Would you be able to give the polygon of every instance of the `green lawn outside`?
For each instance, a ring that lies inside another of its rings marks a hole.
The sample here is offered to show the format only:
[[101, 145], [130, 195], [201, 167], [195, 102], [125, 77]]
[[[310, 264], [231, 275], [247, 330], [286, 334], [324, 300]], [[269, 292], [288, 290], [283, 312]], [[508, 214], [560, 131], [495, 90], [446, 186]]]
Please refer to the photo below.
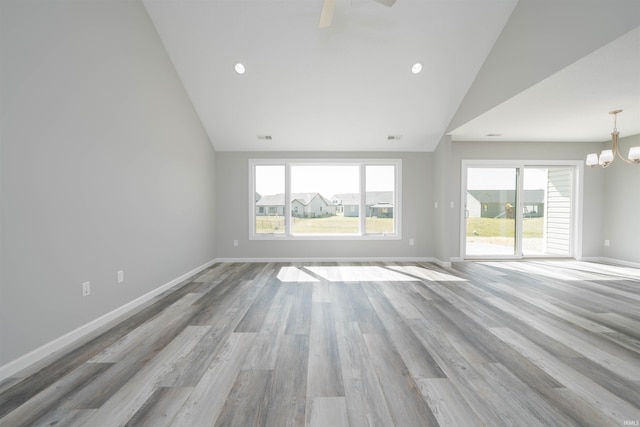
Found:
[[256, 233], [284, 233], [285, 229], [283, 216], [268, 216], [256, 216]]
[[[467, 227], [466, 236], [494, 237], [498, 236], [509, 237], [514, 237], [515, 225], [515, 220], [507, 218], [467, 218]], [[523, 238], [543, 238], [544, 218], [523, 218]]]
[[[359, 217], [330, 216], [319, 218], [293, 218], [292, 227], [292, 232], [302, 234], [314, 233], [323, 234], [341, 234], [358, 233]], [[500, 236], [509, 237], [514, 237], [514, 219], [502, 218], [467, 218], [467, 236], [496, 237]], [[284, 233], [284, 216], [256, 216], [256, 233]], [[543, 237], [544, 218], [523, 218], [523, 238], [539, 238]], [[393, 218], [374, 218], [366, 217], [366, 227], [368, 233], [393, 233]]]
[[[307, 234], [311, 233], [324, 234], [354, 234], [359, 232], [359, 217], [329, 216], [329, 217], [313, 218], [292, 218], [292, 233], [297, 234]], [[256, 233], [284, 233], [284, 217], [280, 216], [256, 216]], [[367, 217], [365, 220], [367, 233], [393, 233], [393, 218], [375, 218]]]

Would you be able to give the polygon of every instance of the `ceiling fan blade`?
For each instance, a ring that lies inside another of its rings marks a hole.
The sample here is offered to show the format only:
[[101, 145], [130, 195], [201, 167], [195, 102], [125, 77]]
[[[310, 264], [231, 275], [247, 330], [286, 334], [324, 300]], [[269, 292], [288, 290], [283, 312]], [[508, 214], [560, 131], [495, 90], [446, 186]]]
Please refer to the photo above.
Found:
[[373, 0], [379, 3], [389, 7], [393, 6], [396, 1], [397, 0]]
[[336, 0], [324, 0], [321, 12], [319, 24], [319, 28], [325, 28], [330, 26], [332, 21]]

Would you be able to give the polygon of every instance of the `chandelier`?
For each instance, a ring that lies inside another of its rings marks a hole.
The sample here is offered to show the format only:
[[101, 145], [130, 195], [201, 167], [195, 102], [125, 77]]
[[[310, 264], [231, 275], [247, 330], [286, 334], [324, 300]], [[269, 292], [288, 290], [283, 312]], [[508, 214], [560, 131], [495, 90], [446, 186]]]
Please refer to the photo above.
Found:
[[636, 147], [631, 147], [628, 154], [628, 159], [624, 158], [620, 152], [618, 139], [619, 133], [617, 130], [616, 125], [617, 114], [624, 110], [613, 110], [608, 113], [614, 116], [614, 127], [611, 134], [612, 138], [612, 149], [604, 150], [603, 149], [599, 157], [596, 153], [587, 154], [586, 165], [592, 167], [599, 165], [606, 169], [614, 160], [616, 156], [617, 156], [628, 164], [640, 164], [640, 146]]

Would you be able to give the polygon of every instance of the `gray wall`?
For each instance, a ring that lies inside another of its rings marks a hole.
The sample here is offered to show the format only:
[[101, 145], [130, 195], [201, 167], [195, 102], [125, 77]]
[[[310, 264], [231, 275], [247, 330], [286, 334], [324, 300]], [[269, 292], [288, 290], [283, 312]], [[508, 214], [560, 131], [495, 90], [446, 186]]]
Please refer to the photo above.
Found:
[[451, 207], [452, 198], [451, 181], [450, 177], [451, 149], [452, 143], [449, 136], [444, 136], [441, 140], [434, 154], [434, 172], [433, 176], [434, 196], [433, 204], [434, 212], [434, 232], [433, 249], [434, 257], [440, 261], [449, 262], [451, 247], [454, 243], [455, 235], [451, 235], [449, 224], [455, 216], [455, 207], [458, 203], [454, 202], [454, 208]]
[[[605, 170], [597, 169], [604, 177], [604, 220], [601, 246], [605, 239], [610, 240], [610, 247], [603, 247], [603, 257], [640, 264], [640, 165], [629, 165], [618, 159]], [[640, 134], [620, 139], [621, 150], [624, 157], [628, 155], [629, 148], [633, 146], [640, 146]], [[605, 142], [600, 149], [611, 149], [611, 142]]]
[[[460, 256], [460, 218], [461, 164], [462, 160], [577, 160], [584, 161], [587, 153], [598, 151], [603, 147], [601, 143], [556, 143], [538, 142], [534, 143], [512, 142], [452, 142], [450, 167], [446, 171], [446, 178], [449, 182], [448, 191], [448, 197], [455, 202], [456, 209], [450, 214], [445, 215], [442, 227], [447, 233], [449, 242], [447, 258]], [[583, 215], [583, 228], [582, 257], [593, 257], [602, 256], [603, 192], [604, 175], [602, 170], [586, 168], [584, 172]]]
[[[218, 207], [217, 214], [217, 257], [222, 258], [280, 258], [284, 259], [293, 258], [365, 257], [378, 258], [405, 257], [411, 258], [432, 256], [433, 225], [432, 178], [432, 153], [335, 153], [283, 152], [267, 153], [243, 152], [218, 152], [216, 158]], [[249, 206], [248, 159], [253, 158], [402, 158], [402, 240], [379, 240], [355, 241], [351, 240], [291, 241], [273, 241], [249, 240]], [[415, 239], [415, 245], [410, 247], [409, 242], [411, 238]], [[233, 246], [233, 240], [239, 240], [239, 246]]]
[[[111, 311], [215, 258], [215, 153], [141, 3], [133, 2], [13, 2], [2, 0], [1, 4], [1, 179], [1, 225], [0, 366]], [[81, 282], [91, 281], [92, 295], [81, 298]], [[125, 271], [125, 284], [116, 284], [116, 270]]]

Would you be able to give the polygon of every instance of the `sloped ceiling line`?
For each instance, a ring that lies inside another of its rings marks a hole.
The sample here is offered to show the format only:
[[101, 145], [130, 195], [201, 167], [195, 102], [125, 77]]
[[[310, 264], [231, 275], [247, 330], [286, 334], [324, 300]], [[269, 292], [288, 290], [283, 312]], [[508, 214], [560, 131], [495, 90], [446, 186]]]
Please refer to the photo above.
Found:
[[[253, 0], [239, 2], [218, 0], [186, 2], [143, 0], [147, 11], [216, 150], [221, 151], [433, 151], [447, 131], [453, 138], [487, 140], [486, 133], [501, 133], [499, 126], [507, 121], [517, 123], [522, 134], [542, 140], [557, 136], [557, 122], [547, 120], [544, 105], [552, 103], [568, 112], [577, 106], [608, 118], [600, 94], [587, 101], [574, 95], [580, 88], [551, 87], [510, 106], [507, 115], [484, 115], [530, 91], [590, 53], [640, 26], [640, 13], [633, 15], [640, 3], [635, 0], [428, 0], [399, 0], [390, 8], [369, 0], [338, 0], [331, 28], [317, 29], [322, 0], [268, 2]], [[585, 132], [594, 138], [595, 122], [561, 136], [569, 140], [585, 140]], [[612, 108], [624, 108], [626, 117], [634, 117], [634, 107], [617, 106], [614, 86], [609, 100]], [[640, 85], [632, 79], [617, 84], [633, 96]], [[629, 61], [616, 61], [621, 70], [635, 66], [633, 53]], [[232, 68], [239, 61], [245, 65], [246, 73], [238, 76]], [[415, 62], [422, 62], [424, 71], [415, 75], [409, 71]], [[592, 86], [584, 74], [572, 79]], [[400, 140], [388, 140], [388, 135], [403, 135]], [[541, 107], [532, 109], [524, 100]], [[273, 136], [269, 141], [259, 135]], [[579, 67], [571, 72], [584, 73]]]

